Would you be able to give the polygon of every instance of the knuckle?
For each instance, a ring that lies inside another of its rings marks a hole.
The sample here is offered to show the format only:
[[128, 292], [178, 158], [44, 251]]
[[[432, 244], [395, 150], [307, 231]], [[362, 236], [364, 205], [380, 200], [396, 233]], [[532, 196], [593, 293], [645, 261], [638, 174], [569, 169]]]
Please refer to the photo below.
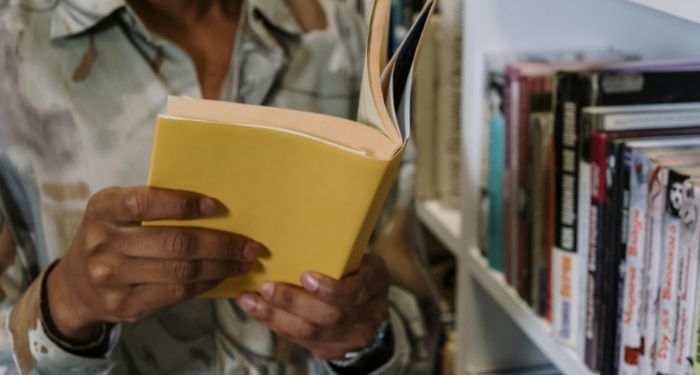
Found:
[[94, 285], [102, 285], [106, 284], [113, 278], [114, 270], [108, 263], [104, 262], [92, 262], [88, 267], [88, 274], [91, 280]]
[[145, 217], [148, 211], [150, 202], [147, 190], [139, 188], [135, 188], [133, 189], [129, 189], [123, 202], [125, 210], [128, 216], [136, 219], [140, 219]]
[[84, 231], [83, 238], [83, 245], [85, 250], [89, 253], [95, 253], [104, 250], [108, 241], [108, 235], [107, 231], [98, 225], [91, 225]]
[[325, 325], [330, 326], [334, 326], [338, 325], [343, 321], [344, 315], [343, 311], [340, 308], [333, 307], [325, 309], [321, 319], [321, 322]]
[[125, 296], [121, 293], [118, 292], [104, 293], [102, 302], [104, 311], [112, 315], [122, 315], [120, 314], [124, 309], [126, 301]]
[[319, 327], [313, 324], [307, 324], [309, 323], [305, 324], [299, 325], [297, 334], [298, 338], [304, 341], [317, 341], [320, 336], [320, 331], [321, 331]]
[[288, 310], [292, 310], [295, 305], [295, 300], [294, 296], [292, 292], [289, 288], [283, 287], [278, 287], [280, 293], [276, 293], [278, 296], [276, 301], [283, 309]]
[[194, 248], [194, 244], [195, 240], [191, 233], [184, 231], [179, 230], [173, 232], [167, 233], [164, 237], [164, 243], [165, 249], [175, 257], [179, 258], [182, 257], [187, 257], [191, 255]]
[[273, 320], [274, 316], [274, 311], [268, 304], [261, 302], [259, 302], [258, 306], [254, 311], [254, 313], [259, 320], [265, 321], [269, 321]]
[[197, 264], [194, 262], [180, 261], [173, 263], [172, 268], [172, 273], [174, 277], [177, 281], [186, 282], [193, 280], [197, 276], [199, 272]]
[[222, 247], [223, 257], [226, 259], [239, 259], [240, 250], [240, 245], [238, 240], [234, 236], [228, 235], [223, 241]]
[[183, 300], [187, 298], [192, 295], [192, 287], [189, 285], [174, 285], [170, 287], [169, 292], [170, 296], [174, 301], [178, 301]]
[[102, 201], [108, 197], [114, 194], [117, 188], [111, 187], [100, 190], [96, 193], [91, 196], [88, 200], [86, 208], [86, 216], [91, 217], [95, 216], [98, 211]]

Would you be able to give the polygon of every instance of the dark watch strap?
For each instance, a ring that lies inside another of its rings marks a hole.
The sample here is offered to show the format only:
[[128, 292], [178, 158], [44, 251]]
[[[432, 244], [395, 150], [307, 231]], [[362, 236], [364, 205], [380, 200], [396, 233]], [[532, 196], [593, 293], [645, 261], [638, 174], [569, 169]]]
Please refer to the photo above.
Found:
[[387, 320], [379, 328], [372, 344], [366, 348], [353, 352], [347, 353], [344, 359], [329, 361], [329, 363], [335, 372], [344, 375], [366, 374], [375, 370], [385, 364], [394, 355], [394, 344], [393, 333], [389, 320]]

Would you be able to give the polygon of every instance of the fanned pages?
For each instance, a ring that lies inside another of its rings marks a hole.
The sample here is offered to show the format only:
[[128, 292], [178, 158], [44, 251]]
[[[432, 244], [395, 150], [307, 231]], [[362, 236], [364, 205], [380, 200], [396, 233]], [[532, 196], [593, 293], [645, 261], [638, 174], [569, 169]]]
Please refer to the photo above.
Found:
[[196, 226], [238, 233], [260, 242], [270, 252], [256, 264], [251, 274], [226, 280], [204, 297], [224, 297], [258, 289], [264, 281], [277, 281], [298, 284], [302, 272], [313, 270], [339, 278], [357, 269], [390, 187], [396, 176], [408, 136], [412, 71], [424, 27], [432, 11], [433, 1], [428, 2], [389, 64], [385, 57], [390, 1], [377, 1], [372, 13], [357, 122], [319, 114], [283, 109], [177, 97], [169, 98], [166, 112], [158, 117], [148, 186], [192, 191], [216, 198], [227, 207], [227, 212], [217, 217], [190, 221], [160, 221], [144, 223], [150, 225]]

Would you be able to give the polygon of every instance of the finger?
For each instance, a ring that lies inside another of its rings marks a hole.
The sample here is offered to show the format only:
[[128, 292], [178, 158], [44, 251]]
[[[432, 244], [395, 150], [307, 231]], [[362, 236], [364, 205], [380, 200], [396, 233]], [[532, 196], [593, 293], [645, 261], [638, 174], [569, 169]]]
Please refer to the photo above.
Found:
[[226, 278], [244, 274], [251, 269], [252, 263], [248, 263], [225, 261], [199, 260], [192, 261], [172, 260], [161, 260], [137, 258], [126, 258], [117, 274], [116, 278], [120, 284], [132, 285], [137, 284], [188, 284], [215, 281], [219, 282]]
[[237, 261], [252, 261], [261, 256], [263, 250], [260, 244], [240, 235], [214, 230], [199, 228], [169, 227], [130, 227], [120, 229], [124, 235], [120, 237], [119, 249], [121, 253], [129, 256], [145, 258], [174, 259], [190, 260], [201, 259]]
[[336, 280], [330, 277], [314, 272], [307, 272], [303, 274], [300, 281], [306, 290], [323, 300], [335, 305], [348, 306], [362, 306], [376, 295], [388, 292], [389, 282], [388, 272], [382, 260], [376, 256], [367, 253], [357, 273], [340, 280]]
[[132, 188], [110, 188], [100, 191], [91, 198], [88, 207], [88, 214], [110, 221], [125, 223], [137, 223], [143, 221], [170, 219], [191, 219], [212, 216], [223, 210], [222, 205], [214, 199], [195, 193], [175, 190], [146, 187], [134, 187]]
[[279, 335], [294, 341], [301, 342], [318, 342], [321, 337], [321, 331], [320, 327], [306, 320], [301, 317], [290, 313], [266, 301], [257, 294], [248, 293], [240, 296], [236, 300], [237, 304], [254, 318]]
[[298, 287], [286, 284], [270, 283], [264, 283], [261, 288], [260, 295], [268, 302], [278, 308], [316, 324], [323, 326], [331, 327], [336, 326], [342, 323], [345, 317], [343, 311], [340, 307], [332, 305], [326, 302]]

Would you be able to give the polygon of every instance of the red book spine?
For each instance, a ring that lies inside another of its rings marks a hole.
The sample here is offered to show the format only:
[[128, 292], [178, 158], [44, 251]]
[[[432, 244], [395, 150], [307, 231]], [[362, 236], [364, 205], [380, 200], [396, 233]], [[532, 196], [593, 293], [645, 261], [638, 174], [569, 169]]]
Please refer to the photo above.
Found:
[[607, 192], [606, 170], [607, 166], [607, 142], [608, 138], [606, 133], [593, 133], [590, 140], [591, 166], [591, 204], [589, 228], [589, 248], [588, 259], [583, 261], [587, 262], [588, 277], [586, 294], [583, 301], [586, 305], [585, 328], [585, 362], [593, 371], [598, 369], [598, 361], [599, 311], [600, 302], [601, 265], [601, 258], [598, 249], [603, 245], [600, 243], [602, 234], [599, 230], [604, 216], [603, 207], [605, 203]]

